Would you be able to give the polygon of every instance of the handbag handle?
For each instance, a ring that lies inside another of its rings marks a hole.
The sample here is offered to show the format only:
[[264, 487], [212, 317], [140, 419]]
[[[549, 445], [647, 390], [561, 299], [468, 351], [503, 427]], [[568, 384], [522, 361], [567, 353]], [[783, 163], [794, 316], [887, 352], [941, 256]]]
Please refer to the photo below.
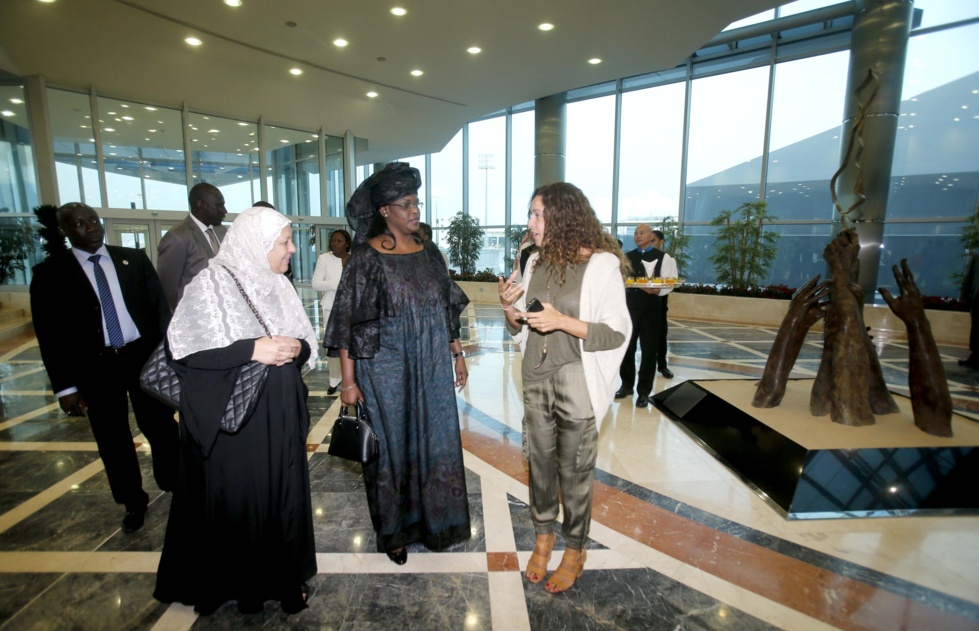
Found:
[[223, 265], [218, 265], [230, 275], [245, 301], [261, 325], [268, 336], [273, 336], [263, 318], [261, 317], [256, 308], [249, 298], [236, 276], [229, 268]]
[[[358, 399], [354, 405], [357, 418], [361, 419], [372, 425], [364, 402]], [[340, 416], [344, 416], [345, 414], [351, 406], [346, 404], [343, 404], [340, 409]]]

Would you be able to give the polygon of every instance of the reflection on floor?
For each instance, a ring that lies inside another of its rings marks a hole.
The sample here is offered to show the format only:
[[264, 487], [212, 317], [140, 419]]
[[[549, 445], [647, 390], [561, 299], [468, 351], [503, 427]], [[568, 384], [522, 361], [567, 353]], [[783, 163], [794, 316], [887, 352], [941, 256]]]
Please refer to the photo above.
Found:
[[[473, 520], [473, 539], [440, 554], [411, 546], [408, 564], [398, 567], [376, 552], [359, 467], [325, 454], [337, 398], [326, 395], [326, 363], [307, 375], [314, 426], [308, 440], [319, 569], [309, 610], [288, 618], [271, 602], [262, 614], [242, 616], [232, 603], [203, 619], [184, 606], [158, 604], [151, 595], [171, 497], [152, 488], [149, 453], [141, 453], [146, 488], [153, 495], [145, 528], [131, 535], [119, 529], [122, 509], [113, 503], [86, 419], [64, 417], [54, 400], [32, 335], [0, 341], [0, 629], [226, 629], [251, 626], [273, 629], [337, 628], [486, 629], [979, 629], [979, 517], [786, 521], [654, 408], [635, 408], [634, 398], [616, 402], [603, 425], [587, 569], [571, 591], [554, 597], [521, 576], [533, 546], [520, 427], [522, 413], [519, 357], [506, 336], [499, 307], [476, 305], [468, 310], [470, 386], [458, 396]], [[688, 379], [753, 379], [759, 375], [775, 332], [770, 329], [688, 321], [670, 321], [670, 354], [674, 380], [656, 379], [656, 392]], [[968, 415], [979, 410], [978, 375], [956, 365], [966, 349], [942, 347], [956, 408]], [[896, 392], [906, 392], [907, 348], [903, 343], [876, 340], [886, 377]], [[813, 336], [797, 363], [796, 376], [813, 377], [819, 361], [819, 337]], [[302, 292], [315, 323], [321, 328], [313, 295]]]

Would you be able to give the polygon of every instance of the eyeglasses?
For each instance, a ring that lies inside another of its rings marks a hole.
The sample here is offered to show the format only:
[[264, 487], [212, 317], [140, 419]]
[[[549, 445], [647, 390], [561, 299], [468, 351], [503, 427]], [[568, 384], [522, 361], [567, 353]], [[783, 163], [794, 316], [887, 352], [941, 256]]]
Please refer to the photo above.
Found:
[[412, 208], [417, 208], [420, 212], [424, 207], [424, 202], [418, 202], [414, 203], [410, 202], [406, 202], [404, 203], [391, 203], [386, 205], [390, 206], [394, 206], [402, 209], [403, 210], [408, 210]]

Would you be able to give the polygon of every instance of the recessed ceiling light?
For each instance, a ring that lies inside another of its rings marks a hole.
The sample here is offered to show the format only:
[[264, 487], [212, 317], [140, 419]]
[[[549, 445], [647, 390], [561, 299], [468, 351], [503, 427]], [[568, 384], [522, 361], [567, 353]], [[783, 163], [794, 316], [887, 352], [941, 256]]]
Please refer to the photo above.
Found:
[[145, 106], [145, 109], [148, 111], [156, 111], [157, 109], [157, 108], [150, 106]]
[[542, 31], [549, 31], [553, 29], [554, 25], [550, 23], [545, 23], [539, 24], [538, 29]]
[[224, 3], [229, 6], [234, 7], [238, 7], [242, 4], [241, 0], [224, 0]]
[[421, 76], [424, 74], [421, 70], [416, 69], [411, 71], [411, 75], [416, 76], [416, 77]]
[[4, 111], [0, 111], [0, 115], [6, 116], [7, 117], [14, 116], [14, 112], [9, 110], [2, 110]]
[[588, 60], [588, 63], [594, 65], [600, 64], [603, 60], [599, 58], [592, 58]]
[[238, 125], [241, 126], [246, 126], [249, 124], [245, 122], [238, 122]]
[[123, 115], [122, 120], [130, 121], [134, 120], [133, 117], [129, 116], [124, 116]]
[[379, 93], [372, 91], [369, 92], [365, 95], [370, 98], [375, 98], [379, 95], [377, 94]]
[[342, 38], [338, 38], [333, 41], [333, 44], [338, 47], [344, 47], [348, 45], [348, 41]]
[[299, 68], [291, 68], [289, 71], [290, 74], [298, 76], [299, 75], [303, 74], [303, 70]]
[[285, 139], [280, 139], [280, 142], [286, 144], [290, 143], [289, 142], [289, 140]]
[[11, 103], [17, 104], [21, 104], [25, 102], [21, 99], [17, 98], [12, 98], [10, 99], [9, 99]]
[[107, 127], [102, 131], [111, 132], [115, 132], [115, 130], [116, 129]]
[[199, 38], [195, 37], [187, 37], [184, 41], [188, 44], [192, 46], [199, 46], [203, 43], [202, 42]]
[[399, 16], [403, 16], [407, 13], [406, 9], [405, 9], [401, 7], [395, 7], [390, 10], [390, 12], [394, 15]]
[[40, 2], [45, 3], [53, 3], [57, 0], [39, 0]]
[[467, 49], [469, 53], [473, 54], [477, 54], [483, 51], [482, 50], [481, 48], [476, 46], [474, 46]]
[[218, 129], [212, 129], [208, 130], [208, 133], [220, 133], [220, 130]]

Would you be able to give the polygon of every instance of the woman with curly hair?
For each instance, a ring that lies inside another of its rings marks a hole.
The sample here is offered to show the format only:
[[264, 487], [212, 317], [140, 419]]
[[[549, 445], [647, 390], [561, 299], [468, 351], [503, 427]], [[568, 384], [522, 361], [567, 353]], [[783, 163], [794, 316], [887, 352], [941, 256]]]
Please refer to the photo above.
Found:
[[528, 259], [522, 283], [516, 283], [517, 273], [499, 281], [499, 294], [509, 330], [521, 350], [524, 399], [524, 452], [529, 461], [529, 491], [531, 514], [537, 536], [525, 576], [534, 584], [543, 580], [555, 541], [555, 526], [560, 502], [564, 510], [562, 529], [566, 549], [559, 567], [548, 579], [544, 589], [554, 594], [570, 589], [582, 572], [586, 557], [584, 547], [590, 528], [594, 469], [600, 425], [612, 401], [618, 376], [618, 369], [631, 335], [631, 322], [625, 300], [625, 260], [615, 237], [605, 232], [583, 191], [570, 184], [561, 182], [540, 186], [531, 196], [528, 229], [539, 250]]

